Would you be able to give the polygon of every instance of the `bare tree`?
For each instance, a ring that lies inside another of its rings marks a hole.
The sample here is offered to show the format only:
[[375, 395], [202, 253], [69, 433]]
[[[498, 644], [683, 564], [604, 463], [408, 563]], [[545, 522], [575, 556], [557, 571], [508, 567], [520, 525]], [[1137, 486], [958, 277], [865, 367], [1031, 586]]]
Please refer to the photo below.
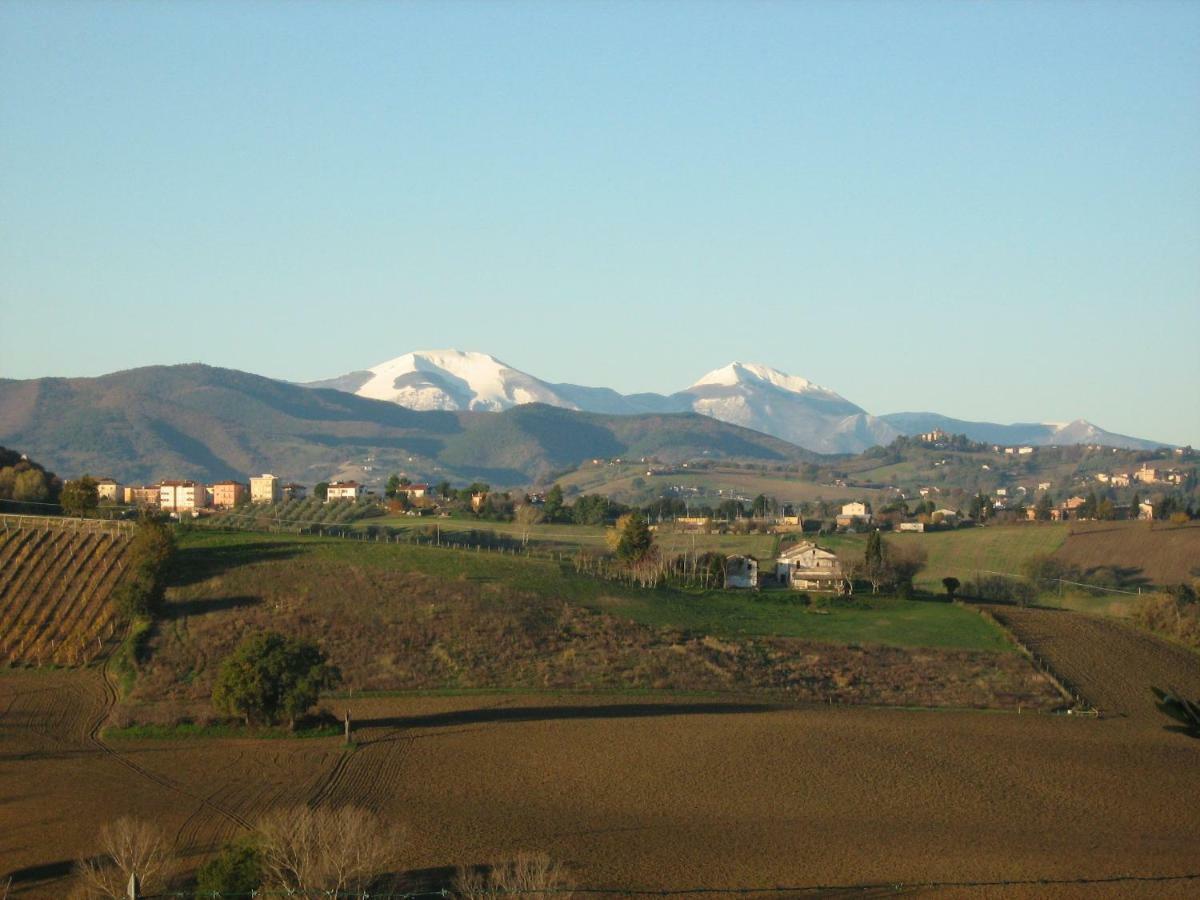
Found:
[[541, 522], [543, 518], [542, 510], [532, 504], [526, 503], [516, 508], [514, 518], [519, 527], [523, 546], [528, 542], [533, 526]]
[[288, 891], [358, 892], [367, 890], [386, 870], [404, 839], [403, 828], [386, 825], [368, 810], [351, 806], [332, 810], [299, 806], [271, 813], [259, 823], [262, 846], [263, 867], [270, 887]]
[[95, 857], [78, 861], [76, 868], [85, 897], [114, 898], [125, 898], [130, 875], [136, 875], [144, 891], [157, 892], [165, 888], [172, 873], [173, 860], [165, 833], [158, 827], [148, 822], [128, 817], [124, 817], [102, 827], [98, 835], [101, 852]]
[[499, 896], [516, 895], [533, 900], [555, 900], [572, 897], [567, 869], [545, 853], [525, 851], [517, 854], [513, 859], [497, 863], [483, 869], [463, 867], [458, 870], [453, 889], [459, 896], [471, 900], [482, 900]]

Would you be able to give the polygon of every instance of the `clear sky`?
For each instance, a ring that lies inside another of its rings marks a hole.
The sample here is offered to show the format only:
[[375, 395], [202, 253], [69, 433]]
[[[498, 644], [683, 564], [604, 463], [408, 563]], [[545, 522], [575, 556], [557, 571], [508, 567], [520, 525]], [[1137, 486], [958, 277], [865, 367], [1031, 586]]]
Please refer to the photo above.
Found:
[[1200, 447], [1200, 3], [627, 3], [0, 2], [0, 376], [89, 375], [146, 364], [200, 361], [301, 381], [363, 368], [413, 349], [481, 349], [546, 380], [669, 392], [734, 359], [765, 363], [829, 386], [874, 413], [919, 409], [1000, 422], [1087, 418], [1108, 429]]

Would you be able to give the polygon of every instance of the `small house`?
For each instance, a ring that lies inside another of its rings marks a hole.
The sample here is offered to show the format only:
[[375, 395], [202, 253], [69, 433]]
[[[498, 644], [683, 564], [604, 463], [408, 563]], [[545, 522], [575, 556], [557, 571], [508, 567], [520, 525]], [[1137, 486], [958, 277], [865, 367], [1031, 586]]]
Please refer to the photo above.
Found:
[[754, 556], [731, 556], [726, 559], [725, 570], [725, 588], [745, 588], [756, 589], [758, 585], [758, 561]]
[[360, 483], [353, 481], [342, 482], [336, 481], [329, 484], [327, 489], [326, 502], [333, 502], [339, 500], [348, 500], [355, 501], [364, 495], [365, 489]]

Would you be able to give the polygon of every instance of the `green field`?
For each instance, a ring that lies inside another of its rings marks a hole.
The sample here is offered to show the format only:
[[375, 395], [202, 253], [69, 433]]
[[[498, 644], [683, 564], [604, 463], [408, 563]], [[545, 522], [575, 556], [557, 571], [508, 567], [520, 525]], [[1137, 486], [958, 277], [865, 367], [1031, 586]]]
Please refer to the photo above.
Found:
[[[512, 542], [521, 542], [526, 529], [514, 522], [480, 520], [464, 517], [439, 518], [427, 517], [412, 517], [401, 514], [374, 518], [357, 523], [359, 530], [375, 525], [408, 532], [418, 531], [423, 535], [432, 534], [431, 540], [470, 546], [480, 543], [479, 534], [495, 535]], [[665, 554], [672, 555], [694, 552], [701, 553], [713, 551], [725, 554], [750, 554], [762, 559], [773, 556], [776, 549], [776, 537], [772, 535], [698, 534], [672, 531], [669, 526], [656, 532], [656, 541]], [[554, 523], [534, 525], [528, 529], [528, 546], [539, 552], [573, 553], [583, 550], [601, 551], [605, 549], [606, 528], [599, 526]]]
[[[885, 538], [890, 545], [905, 549], [915, 548], [926, 553], [926, 564], [914, 581], [918, 588], [933, 592], [942, 592], [942, 578], [953, 576], [964, 582], [981, 573], [994, 572], [1021, 575], [1023, 563], [1036, 556], [1052, 554], [1062, 546], [1069, 534], [1070, 526], [1064, 523], [1031, 523], [919, 533], [891, 533]], [[866, 535], [835, 534], [820, 537], [820, 544], [839, 552], [855, 553], [865, 546]]]
[[[826, 615], [812, 612], [786, 592], [698, 592], [669, 588], [637, 589], [577, 574], [570, 563], [540, 557], [322, 537], [194, 530], [181, 535], [178, 580], [186, 584], [212, 572], [257, 565], [263, 579], [270, 579], [273, 565], [284, 564], [294, 571], [318, 566], [327, 571], [331, 562], [350, 570], [377, 567], [418, 573], [456, 583], [483, 583], [530, 594], [542, 600], [564, 601], [651, 626], [725, 637], [763, 636], [796, 637], [834, 643], [878, 643], [904, 647], [925, 646], [998, 651], [1006, 646], [1000, 634], [972, 611], [945, 603], [859, 598], [855, 605], [832, 607]], [[258, 579], [244, 582], [251, 589]]]

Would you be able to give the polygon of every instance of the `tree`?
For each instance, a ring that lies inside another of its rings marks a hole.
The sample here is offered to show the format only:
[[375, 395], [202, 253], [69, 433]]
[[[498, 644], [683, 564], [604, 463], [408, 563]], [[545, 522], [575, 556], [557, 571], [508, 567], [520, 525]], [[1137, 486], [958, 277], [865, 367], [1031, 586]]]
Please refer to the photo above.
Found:
[[961, 585], [961, 582], [956, 578], [952, 576], [949, 576], [942, 579], [942, 583], [949, 598], [953, 600], [957, 592]]
[[84, 475], [81, 479], [65, 482], [60, 495], [60, 504], [64, 512], [70, 515], [85, 516], [98, 507], [99, 501], [97, 482], [88, 475]]
[[385, 487], [385, 497], [394, 499], [401, 485], [401, 478], [396, 474], [392, 474], [387, 480]]
[[264, 881], [269, 888], [307, 896], [358, 896], [383, 874], [404, 842], [405, 834], [401, 828], [387, 826], [374, 814], [360, 807], [346, 806], [335, 808], [298, 806], [269, 813], [258, 825]]
[[542, 510], [530, 503], [525, 503], [515, 509], [514, 518], [520, 529], [522, 544], [527, 544], [532, 527], [540, 522], [544, 516]]
[[76, 870], [89, 895], [121, 899], [127, 896], [126, 888], [131, 876], [136, 873], [142, 889], [153, 894], [165, 889], [171, 876], [172, 859], [169, 840], [161, 828], [146, 821], [124, 817], [102, 827], [98, 835], [101, 854], [78, 861]]
[[765, 495], [761, 493], [754, 498], [752, 505], [752, 514], [756, 517], [765, 517], [770, 510], [771, 502]]
[[50, 490], [44, 473], [38, 469], [30, 468], [15, 473], [12, 491], [12, 499], [16, 501], [40, 503], [50, 499]]
[[646, 556], [653, 546], [653, 536], [645, 519], [640, 512], [634, 511], [621, 516], [614, 530], [616, 536], [615, 551], [617, 558], [626, 563], [634, 563]]
[[880, 531], [876, 528], [868, 537], [864, 557], [863, 573], [872, 586], [872, 593], [877, 595], [880, 585], [888, 579], [888, 571], [886, 563], [886, 551]]
[[1038, 521], [1049, 521], [1051, 517], [1051, 512], [1053, 505], [1053, 500], [1052, 495], [1048, 492], [1044, 492], [1038, 499], [1035, 506], [1035, 516]]
[[314, 486], [313, 495], [323, 501], [327, 500], [328, 494], [329, 482], [323, 481], [318, 483]]
[[218, 856], [199, 867], [197, 874], [197, 893], [216, 896], [245, 894], [250, 895], [262, 886], [262, 860], [260, 850], [252, 844], [242, 841], [225, 844]]
[[214, 706], [228, 714], [241, 716], [248, 725], [256, 721], [274, 724], [283, 716], [294, 730], [296, 718], [317, 702], [321, 690], [335, 686], [340, 680], [340, 671], [328, 663], [327, 657], [315, 644], [286, 637], [276, 632], [261, 632], [244, 638], [233, 653], [222, 662], [212, 696]]
[[558, 521], [563, 512], [563, 491], [560, 485], [554, 484], [546, 495], [543, 507], [543, 512], [546, 520], [550, 522]]
[[156, 520], [144, 519], [138, 525], [130, 545], [127, 573], [113, 593], [112, 600], [121, 615], [130, 620], [155, 616], [164, 600], [168, 570], [175, 551], [174, 536], [168, 526]]

